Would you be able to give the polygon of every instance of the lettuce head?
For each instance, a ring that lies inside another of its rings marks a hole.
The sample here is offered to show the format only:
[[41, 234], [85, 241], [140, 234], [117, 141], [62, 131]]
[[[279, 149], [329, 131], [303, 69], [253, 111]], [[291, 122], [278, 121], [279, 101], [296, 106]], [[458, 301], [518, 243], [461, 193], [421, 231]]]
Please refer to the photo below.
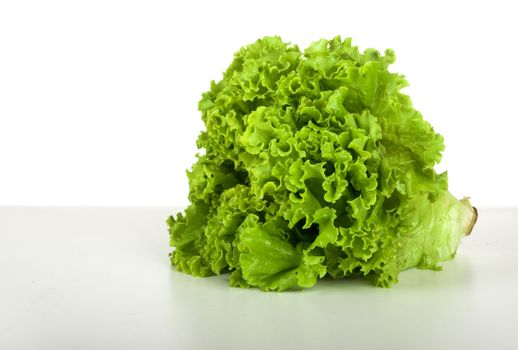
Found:
[[387, 69], [396, 59], [392, 49], [381, 53], [372, 48], [362, 52], [347, 39], [318, 40], [303, 51], [277, 37], [265, 37], [239, 50], [220, 81], [211, 83], [210, 90], [203, 94], [198, 106], [206, 129], [199, 135], [197, 161], [188, 172], [190, 204], [184, 213], [169, 217], [171, 261], [177, 270], [196, 276], [206, 276], [230, 273], [230, 285], [280, 291], [292, 288], [309, 288], [326, 275], [337, 280], [351, 275], [364, 277], [383, 287], [396, 283], [399, 272], [412, 267], [438, 269], [439, 263], [453, 257], [462, 238], [470, 232], [476, 219], [476, 211], [467, 199], [458, 200], [448, 192], [447, 174], [434, 171], [444, 148], [443, 140], [413, 107], [410, 98], [399, 91], [408, 84], [403, 76]]

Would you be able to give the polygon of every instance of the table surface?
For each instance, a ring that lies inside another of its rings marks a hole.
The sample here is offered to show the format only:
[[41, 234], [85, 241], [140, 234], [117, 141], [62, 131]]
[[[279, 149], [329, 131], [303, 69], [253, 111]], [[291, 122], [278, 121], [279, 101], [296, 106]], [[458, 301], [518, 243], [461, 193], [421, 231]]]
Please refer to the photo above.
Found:
[[442, 272], [412, 269], [401, 273], [399, 283], [389, 289], [377, 288], [362, 280], [320, 281], [312, 290], [278, 293], [228, 287], [228, 276], [196, 278], [175, 271], [168, 263], [168, 235], [165, 221], [170, 211], [166, 208], [118, 208], [0, 207], [0, 349], [336, 349], [518, 349], [518, 208], [481, 209], [478, 222], [471, 236], [464, 239], [454, 260], [444, 263]]

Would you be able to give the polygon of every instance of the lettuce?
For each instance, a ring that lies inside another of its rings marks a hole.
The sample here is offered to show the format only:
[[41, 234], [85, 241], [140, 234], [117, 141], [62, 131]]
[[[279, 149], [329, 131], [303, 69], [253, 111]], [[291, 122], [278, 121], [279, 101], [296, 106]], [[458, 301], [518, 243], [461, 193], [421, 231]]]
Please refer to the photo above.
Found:
[[185, 212], [168, 218], [172, 250], [171, 261], [177, 270], [196, 276], [206, 276], [230, 273], [230, 285], [280, 291], [292, 288], [308, 288], [327, 275], [337, 280], [349, 276], [362, 276], [385, 288], [396, 282], [399, 272], [412, 267], [438, 269], [440, 262], [453, 258], [462, 237], [470, 232], [476, 219], [476, 212], [467, 199], [458, 200], [448, 192], [447, 173], [438, 174], [434, 169], [444, 148], [443, 140], [413, 107], [410, 98], [399, 91], [408, 84], [402, 75], [390, 72], [387, 67], [395, 61], [394, 51], [387, 49], [383, 55], [371, 48], [362, 53], [347, 39], [320, 40], [312, 44], [302, 53], [297, 46], [285, 43], [278, 37], [265, 37], [239, 50], [220, 81], [211, 83], [210, 90], [203, 94], [199, 107], [206, 130], [199, 135], [197, 161], [188, 172], [190, 205]]

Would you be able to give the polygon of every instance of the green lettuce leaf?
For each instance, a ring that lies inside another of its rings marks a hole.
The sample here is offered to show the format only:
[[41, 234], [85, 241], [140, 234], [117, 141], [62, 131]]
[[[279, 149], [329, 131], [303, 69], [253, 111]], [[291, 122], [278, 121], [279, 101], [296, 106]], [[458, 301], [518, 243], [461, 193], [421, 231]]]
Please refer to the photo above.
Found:
[[440, 269], [440, 262], [453, 258], [461, 239], [470, 232], [476, 219], [476, 212], [467, 199], [458, 200], [449, 193], [446, 173], [438, 174], [434, 169], [444, 149], [443, 140], [413, 107], [410, 98], [399, 91], [408, 84], [402, 75], [390, 72], [387, 67], [395, 61], [394, 51], [387, 49], [383, 55], [371, 48], [361, 52], [347, 39], [318, 40], [302, 52], [297, 46], [285, 43], [278, 37], [265, 37], [239, 50], [220, 81], [213, 82], [198, 104], [206, 127], [196, 142], [202, 151], [188, 175], [190, 205], [185, 212], [169, 219], [172, 264], [180, 271], [200, 277], [230, 272], [230, 285], [240, 287], [257, 287], [263, 290], [281, 290], [312, 287], [319, 278], [327, 276], [338, 279], [350, 276], [362, 276], [385, 288], [395, 282], [400, 272], [411, 267]]

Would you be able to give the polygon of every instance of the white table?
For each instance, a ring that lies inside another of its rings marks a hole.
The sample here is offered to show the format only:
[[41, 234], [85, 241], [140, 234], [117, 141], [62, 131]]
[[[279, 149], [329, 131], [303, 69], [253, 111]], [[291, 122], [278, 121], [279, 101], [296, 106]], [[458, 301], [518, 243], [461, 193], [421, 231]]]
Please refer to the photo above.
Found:
[[173, 271], [168, 262], [168, 235], [165, 222], [170, 210], [163, 208], [75, 208], [2, 207], [0, 211], [0, 349], [260, 349], [518, 349], [518, 209], [481, 209], [478, 223], [472, 234], [464, 240], [455, 259], [444, 264], [444, 271], [409, 270], [400, 274], [400, 282], [389, 289], [377, 288], [360, 280], [322, 281], [314, 288], [300, 292], [265, 293], [255, 289], [229, 288], [227, 277], [195, 278]]

